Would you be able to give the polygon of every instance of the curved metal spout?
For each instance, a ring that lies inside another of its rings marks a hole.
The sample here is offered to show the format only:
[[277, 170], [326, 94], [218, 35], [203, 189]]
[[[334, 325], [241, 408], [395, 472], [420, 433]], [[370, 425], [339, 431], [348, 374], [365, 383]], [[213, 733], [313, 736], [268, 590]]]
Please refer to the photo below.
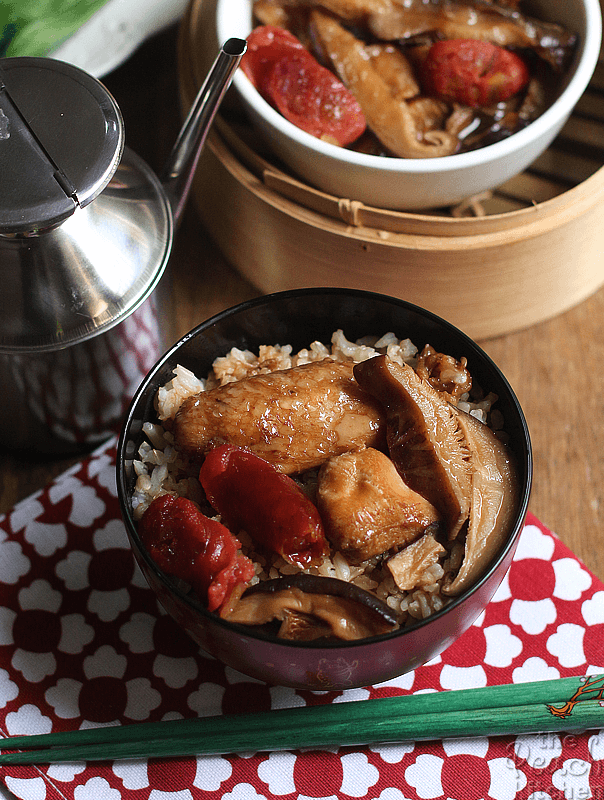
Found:
[[161, 181], [172, 210], [175, 225], [178, 223], [187, 199], [199, 157], [212, 122], [222, 99], [231, 82], [232, 78], [247, 47], [246, 40], [231, 38], [224, 43], [212, 67], [198, 93], [180, 132], [161, 177]]

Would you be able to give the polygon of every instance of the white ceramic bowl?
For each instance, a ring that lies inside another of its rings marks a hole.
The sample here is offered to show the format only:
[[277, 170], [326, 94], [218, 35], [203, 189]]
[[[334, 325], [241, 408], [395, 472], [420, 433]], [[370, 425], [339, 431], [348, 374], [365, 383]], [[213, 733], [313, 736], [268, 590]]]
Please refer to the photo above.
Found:
[[[598, 60], [602, 31], [602, 16], [599, 0], [573, 0], [552, 4], [546, 0], [533, 0], [529, 6], [531, 15], [543, 20], [556, 21], [579, 35], [577, 52], [560, 95], [542, 115], [524, 129], [504, 140], [471, 152], [430, 159], [404, 159], [366, 155], [326, 143], [301, 130], [284, 118], [264, 100], [241, 70], [237, 71], [233, 83], [251, 120], [275, 154], [301, 178], [317, 188], [332, 195], [357, 201], [379, 208], [411, 211], [452, 205], [474, 194], [495, 188], [524, 170], [547, 148], [563, 126], [588, 84]], [[219, 43], [234, 37], [246, 38], [252, 29], [252, 0], [216, 0], [216, 33]]]

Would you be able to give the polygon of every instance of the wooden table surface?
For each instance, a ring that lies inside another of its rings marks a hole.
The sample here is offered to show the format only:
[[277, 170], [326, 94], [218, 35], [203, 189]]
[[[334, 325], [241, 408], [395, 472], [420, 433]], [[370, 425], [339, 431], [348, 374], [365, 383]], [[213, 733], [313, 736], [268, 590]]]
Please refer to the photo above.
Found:
[[[604, 287], [582, 304], [556, 318], [520, 332], [480, 342], [510, 380], [526, 413], [534, 450], [534, 481], [530, 509], [543, 523], [553, 530], [600, 579], [604, 578], [604, 302]], [[125, 117], [127, 144], [159, 172], [175, 139], [180, 124], [177, 99], [176, 30], [170, 29], [148, 41], [122, 66], [102, 79], [116, 98]], [[259, 291], [240, 277], [225, 261], [203, 230], [190, 203], [179, 228], [168, 270], [172, 279], [172, 293], [169, 315], [171, 337], [175, 339], [212, 314], [241, 301], [259, 295]], [[78, 459], [29, 457], [0, 450], [0, 513], [6, 513], [18, 501], [38, 489]]]

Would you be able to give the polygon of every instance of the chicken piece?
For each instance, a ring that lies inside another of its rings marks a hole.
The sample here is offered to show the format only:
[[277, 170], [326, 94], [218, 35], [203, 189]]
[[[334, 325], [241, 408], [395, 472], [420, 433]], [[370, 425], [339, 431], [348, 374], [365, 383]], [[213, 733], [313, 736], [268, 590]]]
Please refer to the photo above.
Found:
[[412, 113], [407, 103], [408, 91], [408, 80], [405, 91], [401, 93], [401, 83], [393, 79], [395, 61], [400, 63], [403, 75], [411, 73], [411, 67], [401, 52], [386, 49], [385, 45], [366, 45], [347, 30], [333, 17], [318, 9], [314, 9], [311, 15], [311, 25], [313, 32], [341, 80], [360, 103], [369, 127], [385, 147], [396, 156], [407, 158], [421, 158], [440, 157], [454, 153], [460, 144], [458, 138], [444, 130], [430, 128], [426, 123], [426, 117]]
[[335, 548], [343, 553], [351, 563], [360, 563], [376, 555], [398, 550], [419, 537], [429, 526], [438, 523], [439, 515], [433, 505], [407, 486], [401, 478], [391, 460], [383, 453], [371, 447], [334, 457], [324, 464], [319, 472], [318, 505], [326, 530], [327, 537]]
[[177, 446], [190, 456], [200, 458], [217, 445], [228, 444], [248, 448], [286, 474], [298, 473], [319, 466], [330, 457], [364, 445], [379, 446], [384, 442], [384, 415], [379, 403], [357, 385], [353, 378], [353, 363], [326, 359], [272, 373], [256, 375], [200, 393], [185, 400], [176, 415], [173, 430]]
[[453, 407], [428, 383], [422, 380], [408, 364], [401, 365], [384, 356], [378, 356], [355, 365], [354, 374], [360, 386], [380, 400], [386, 410], [387, 420], [387, 438], [390, 456], [405, 483], [432, 503], [443, 517], [449, 538], [454, 540], [468, 516], [471, 496], [471, 479], [470, 454]]
[[426, 579], [425, 575], [428, 569], [434, 565], [447, 551], [433, 536], [425, 535], [395, 555], [387, 562], [387, 566], [392, 575], [397, 586], [402, 591], [408, 592], [418, 587], [432, 582], [431, 578]]

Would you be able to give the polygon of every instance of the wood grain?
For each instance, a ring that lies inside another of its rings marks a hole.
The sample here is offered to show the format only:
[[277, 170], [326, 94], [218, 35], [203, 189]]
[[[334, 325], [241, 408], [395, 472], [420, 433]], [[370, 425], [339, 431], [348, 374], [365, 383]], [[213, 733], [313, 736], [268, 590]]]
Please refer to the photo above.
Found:
[[516, 392], [527, 418], [534, 451], [534, 484], [530, 509], [563, 540], [600, 578], [604, 578], [604, 376], [601, 365], [604, 340], [604, 289], [590, 298], [561, 316], [519, 333], [483, 342], [483, 347], [503, 370]]
[[[531, 433], [535, 459], [534, 483], [530, 509], [551, 528], [598, 577], [604, 580], [604, 370], [602, 366], [604, 347], [604, 288], [579, 305], [550, 320], [518, 332], [480, 342], [510, 380], [525, 411]], [[180, 123], [177, 102], [176, 32], [173, 28], [149, 41], [125, 64], [105, 79], [125, 115], [127, 143], [156, 169], [160, 170], [175, 138]], [[202, 227], [191, 203], [180, 226], [168, 271], [171, 293], [166, 315], [171, 337], [176, 338], [210, 315], [261, 292], [241, 277], [225, 260]], [[69, 465], [76, 462], [76, 458], [47, 459], [0, 451], [0, 514], [9, 511], [17, 501], [40, 488]]]

